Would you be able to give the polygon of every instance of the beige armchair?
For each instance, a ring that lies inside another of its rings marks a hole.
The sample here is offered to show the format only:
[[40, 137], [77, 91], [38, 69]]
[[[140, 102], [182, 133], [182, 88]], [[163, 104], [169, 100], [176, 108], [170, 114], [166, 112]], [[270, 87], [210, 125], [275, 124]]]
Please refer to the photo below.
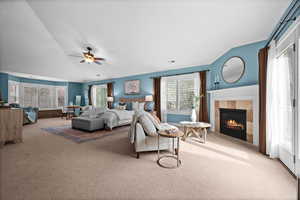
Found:
[[[136, 123], [135, 132], [135, 138], [134, 143], [135, 151], [137, 154], [137, 158], [139, 158], [140, 152], [155, 151], [159, 150], [158, 149], [158, 136], [148, 136], [146, 135], [142, 126], [139, 122]], [[172, 145], [173, 139], [172, 138], [160, 137], [160, 150], [166, 150], [171, 149], [173, 144]], [[173, 129], [177, 127], [167, 124], [166, 125], [165, 123], [160, 125], [165, 129]], [[177, 140], [174, 140], [174, 144], [176, 148], [177, 145]]]

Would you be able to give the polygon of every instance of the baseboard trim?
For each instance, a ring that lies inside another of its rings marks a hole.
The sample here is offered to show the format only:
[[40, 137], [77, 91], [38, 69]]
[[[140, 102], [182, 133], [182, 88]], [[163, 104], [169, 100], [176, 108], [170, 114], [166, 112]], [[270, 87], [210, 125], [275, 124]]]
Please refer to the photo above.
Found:
[[278, 157], [277, 159], [281, 164], [282, 165], [286, 168], [289, 173], [296, 179], [297, 179], [297, 176], [284, 164]]

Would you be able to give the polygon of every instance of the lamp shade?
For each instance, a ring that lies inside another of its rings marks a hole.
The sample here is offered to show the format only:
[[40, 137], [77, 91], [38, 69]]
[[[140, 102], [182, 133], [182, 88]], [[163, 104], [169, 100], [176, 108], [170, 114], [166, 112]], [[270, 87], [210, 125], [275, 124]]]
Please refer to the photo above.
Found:
[[145, 97], [145, 101], [149, 102], [153, 101], [153, 96], [151, 95], [146, 95]]
[[107, 97], [107, 102], [113, 102], [114, 100], [114, 98], [112, 97]]

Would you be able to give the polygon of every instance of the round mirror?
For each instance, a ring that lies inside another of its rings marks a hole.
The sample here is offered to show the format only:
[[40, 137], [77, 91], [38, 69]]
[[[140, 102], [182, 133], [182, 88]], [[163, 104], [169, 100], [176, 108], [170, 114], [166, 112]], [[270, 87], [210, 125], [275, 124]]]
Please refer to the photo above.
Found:
[[222, 77], [225, 82], [229, 83], [233, 83], [238, 81], [243, 76], [245, 68], [245, 64], [241, 57], [232, 57], [225, 62], [222, 69]]

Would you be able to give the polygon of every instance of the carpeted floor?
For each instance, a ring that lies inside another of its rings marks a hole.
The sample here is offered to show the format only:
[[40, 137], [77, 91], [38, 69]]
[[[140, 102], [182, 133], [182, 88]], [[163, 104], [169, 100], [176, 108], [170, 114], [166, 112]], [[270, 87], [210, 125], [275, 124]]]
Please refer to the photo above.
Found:
[[157, 153], [142, 153], [140, 159], [136, 159], [131, 146], [129, 145], [126, 132], [105, 137], [100, 139], [78, 144], [63, 137], [51, 134], [40, 129], [46, 127], [67, 125], [70, 121], [59, 119], [44, 119], [33, 125], [24, 126], [24, 143], [7, 145], [2, 149], [1, 172], [2, 200], [85, 200], [108, 199], [126, 199], [130, 200], [153, 199], [224, 199], [228, 200], [247, 199], [274, 199], [283, 200], [296, 199], [296, 181], [278, 161], [269, 159], [258, 153], [252, 148], [246, 145], [215, 134], [209, 134], [207, 144], [200, 144], [194, 141], [186, 142], [181, 142], [181, 152], [182, 166], [177, 169], [168, 169], [160, 168], [156, 163]]

